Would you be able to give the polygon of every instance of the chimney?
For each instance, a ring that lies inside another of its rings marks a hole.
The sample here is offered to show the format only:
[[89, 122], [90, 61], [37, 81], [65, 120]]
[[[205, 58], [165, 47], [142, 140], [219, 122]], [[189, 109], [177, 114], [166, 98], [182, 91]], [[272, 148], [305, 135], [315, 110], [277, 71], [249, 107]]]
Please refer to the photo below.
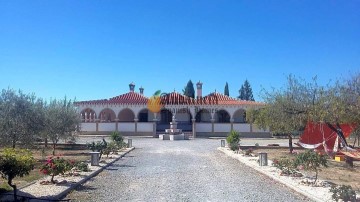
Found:
[[130, 92], [134, 92], [135, 86], [135, 84], [133, 82], [129, 84]]
[[196, 83], [197, 89], [197, 96], [198, 100], [200, 98], [202, 98], [202, 86], [203, 82], [202, 84], [200, 81]]
[[139, 89], [141, 95], [143, 95], [144, 89], [145, 88], [141, 87]]

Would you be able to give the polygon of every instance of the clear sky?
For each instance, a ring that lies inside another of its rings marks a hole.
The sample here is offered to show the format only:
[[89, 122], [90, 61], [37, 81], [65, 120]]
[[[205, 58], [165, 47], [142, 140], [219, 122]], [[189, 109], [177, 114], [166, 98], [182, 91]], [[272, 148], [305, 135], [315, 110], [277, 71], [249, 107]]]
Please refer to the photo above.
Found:
[[229, 82], [230, 96], [236, 97], [241, 85], [247, 78], [253, 88], [255, 99], [259, 99], [260, 90], [280, 87], [285, 83], [287, 75], [292, 74], [309, 80], [316, 75], [320, 83], [324, 84], [341, 77], [346, 77], [360, 70], [360, 0], [307, 0], [302, 1], [280, 0], [269, 1], [235, 0], [179, 0], [147, 1], [121, 0], [91, 1], [87, 0], [65, 1], [46, 0], [34, 1], [0, 0], [0, 89], [7, 88], [21, 89], [28, 93], [33, 92], [38, 96], [46, 99], [67, 97], [82, 100], [105, 99], [127, 92], [129, 82], [135, 82], [137, 91], [140, 86], [145, 87], [145, 95], [149, 96], [159, 89], [164, 92], [181, 91], [190, 78], [195, 83], [199, 80], [203, 82], [203, 91], [205, 95], [216, 90], [220, 92], [224, 91], [225, 82]]

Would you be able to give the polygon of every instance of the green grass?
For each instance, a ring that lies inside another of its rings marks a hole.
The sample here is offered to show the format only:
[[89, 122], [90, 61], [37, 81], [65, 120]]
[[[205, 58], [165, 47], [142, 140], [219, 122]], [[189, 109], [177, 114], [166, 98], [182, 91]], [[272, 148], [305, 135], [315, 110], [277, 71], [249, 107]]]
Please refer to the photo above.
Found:
[[0, 181], [0, 194], [3, 193], [14, 190], [5, 182]]

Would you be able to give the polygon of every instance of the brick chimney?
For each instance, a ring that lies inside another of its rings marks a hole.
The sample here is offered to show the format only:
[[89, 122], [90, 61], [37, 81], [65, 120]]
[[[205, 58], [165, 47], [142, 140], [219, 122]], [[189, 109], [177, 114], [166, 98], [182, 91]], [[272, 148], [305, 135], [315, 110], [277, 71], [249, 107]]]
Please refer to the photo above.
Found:
[[202, 98], [202, 87], [203, 83], [201, 83], [200, 81], [196, 83], [197, 89], [197, 99]]
[[132, 81], [129, 85], [130, 92], [134, 92], [135, 86], [135, 85]]

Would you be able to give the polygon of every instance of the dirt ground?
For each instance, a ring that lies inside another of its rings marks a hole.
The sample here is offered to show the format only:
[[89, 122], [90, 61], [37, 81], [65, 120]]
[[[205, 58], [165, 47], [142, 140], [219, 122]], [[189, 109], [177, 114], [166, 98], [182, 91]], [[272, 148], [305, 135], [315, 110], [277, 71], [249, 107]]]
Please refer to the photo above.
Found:
[[[40, 168], [46, 160], [48, 157], [52, 156], [52, 149], [50, 146], [47, 148], [41, 147], [34, 149], [31, 150], [35, 159], [36, 159], [35, 169], [30, 172], [30, 174], [21, 178], [20, 177], [16, 177], [13, 182], [14, 183], [19, 187], [23, 186], [35, 180], [37, 180], [45, 176], [45, 175], [40, 172]], [[56, 150], [56, 156], [61, 156], [65, 158], [66, 159], [71, 159], [77, 161], [85, 161], [90, 160], [89, 150], [74, 150], [63, 148], [59, 148], [57, 149]], [[7, 184], [7, 183], [4, 179], [0, 178], [0, 191], [1, 193], [1, 189], [12, 190]]]
[[[339, 185], [350, 185], [355, 191], [360, 191], [360, 161], [354, 161], [354, 168], [349, 168], [344, 161], [342, 162], [338, 162], [334, 160], [329, 158], [328, 161], [328, 168], [321, 168], [321, 171], [319, 173], [319, 179], [325, 180]], [[284, 157], [294, 157], [295, 155], [289, 153], [289, 149], [264, 149], [258, 148], [253, 151], [254, 154], [261, 152], [267, 152], [269, 160], [278, 159]], [[294, 149], [294, 152], [300, 152], [302, 151]], [[313, 173], [309, 173], [310, 175]]]

